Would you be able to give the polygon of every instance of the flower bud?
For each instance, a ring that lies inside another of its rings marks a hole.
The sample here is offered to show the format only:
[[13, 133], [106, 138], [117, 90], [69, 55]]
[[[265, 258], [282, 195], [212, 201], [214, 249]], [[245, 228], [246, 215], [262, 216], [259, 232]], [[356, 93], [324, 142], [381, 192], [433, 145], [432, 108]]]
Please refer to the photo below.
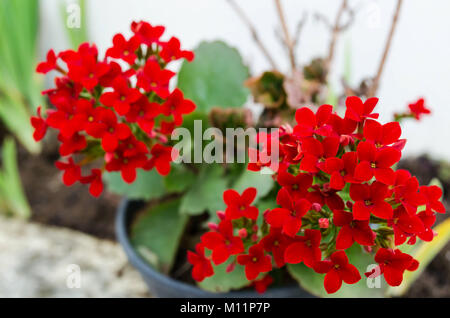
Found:
[[238, 236], [242, 239], [246, 238], [248, 234], [246, 229], [244, 228], [240, 229], [238, 232]]
[[224, 220], [225, 218], [225, 212], [223, 211], [217, 211], [216, 213], [218, 217], [220, 220]]
[[349, 209], [352, 209], [353, 205], [354, 204], [350, 201], [348, 201], [347, 200], [346, 205]]
[[254, 242], [258, 241], [258, 236], [256, 233], [251, 236], [251, 240]]
[[226, 272], [229, 273], [231, 272], [235, 269], [236, 265], [236, 264], [233, 260], [233, 262], [229, 264], [226, 268]]
[[214, 231], [218, 231], [219, 228], [218, 225], [212, 222], [210, 222], [209, 221], [208, 226], [210, 229], [210, 230]]
[[253, 232], [257, 232], [258, 230], [258, 225], [254, 224], [256, 225], [253, 225], [252, 230]]
[[320, 212], [322, 208], [322, 206], [318, 203], [314, 203], [311, 205], [311, 209], [317, 212]]
[[325, 229], [329, 227], [329, 219], [325, 218], [320, 218], [318, 222], [319, 223], [319, 227]]

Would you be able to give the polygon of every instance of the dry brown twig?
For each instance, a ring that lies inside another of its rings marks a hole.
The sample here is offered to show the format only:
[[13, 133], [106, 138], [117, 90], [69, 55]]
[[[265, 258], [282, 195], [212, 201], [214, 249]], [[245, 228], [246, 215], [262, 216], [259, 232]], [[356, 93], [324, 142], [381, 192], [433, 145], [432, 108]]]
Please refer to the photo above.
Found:
[[373, 83], [369, 91], [369, 97], [374, 96], [377, 92], [379, 86], [379, 82], [384, 69], [387, 58], [391, 45], [393, 37], [398, 21], [399, 14], [402, 6], [403, 0], [397, 0], [397, 4], [394, 15], [392, 21], [391, 26], [388, 37], [386, 42], [384, 51], [379, 65], [378, 70], [373, 80]]
[[278, 69], [277, 65], [265, 46], [260, 39], [258, 34], [255, 28], [250, 20], [246, 15], [244, 12], [237, 4], [234, 0], [227, 0], [227, 1], [240, 18], [248, 28], [251, 34], [253, 39], [267, 60], [270, 64], [273, 69], [276, 70]]
[[296, 68], [295, 56], [294, 51], [294, 42], [291, 36], [289, 31], [281, 4], [281, 0], [275, 0], [275, 3], [277, 11], [279, 16], [280, 22], [284, 35], [284, 42], [287, 48], [288, 48], [289, 58], [291, 66], [292, 71], [294, 72]]
[[298, 47], [300, 40], [300, 36], [305, 25], [308, 19], [308, 14], [305, 12], [304, 12], [300, 21], [298, 22], [295, 33], [294, 34], [293, 40], [294, 52], [297, 47]]
[[[328, 55], [325, 61], [325, 68], [328, 76], [334, 54], [336, 45], [339, 33], [344, 31], [352, 24], [354, 17], [354, 12], [348, 5], [348, 0], [343, 0], [341, 5], [337, 13], [334, 25], [332, 25], [323, 17], [318, 16], [320, 20], [324, 21], [328, 26], [331, 30], [332, 34], [330, 42], [328, 51]], [[347, 22], [343, 23], [341, 21], [343, 16], [346, 11], [349, 16]]]

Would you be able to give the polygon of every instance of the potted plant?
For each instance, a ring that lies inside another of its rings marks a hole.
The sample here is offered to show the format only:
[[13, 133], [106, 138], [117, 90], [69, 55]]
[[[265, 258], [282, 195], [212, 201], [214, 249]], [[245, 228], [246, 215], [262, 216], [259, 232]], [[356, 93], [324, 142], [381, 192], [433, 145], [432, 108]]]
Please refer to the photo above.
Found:
[[[104, 58], [99, 58], [95, 45], [84, 43], [75, 51], [49, 52], [46, 60], [38, 65], [37, 72], [58, 71], [55, 87], [45, 92], [54, 108], [32, 118], [36, 140], [42, 140], [48, 128], [57, 130], [62, 160], [56, 162], [56, 167], [63, 171], [63, 182], [69, 186], [77, 182], [87, 184], [92, 195], [100, 196], [105, 182], [110, 190], [128, 196], [119, 207], [116, 226], [118, 237], [130, 260], [156, 295], [169, 297], [256, 296], [258, 292], [269, 297], [324, 296], [328, 295], [373, 297], [401, 293], [416, 276], [421, 261], [426, 264], [449, 237], [448, 222], [441, 224], [436, 238], [433, 228], [436, 213], [446, 212], [440, 200], [443, 191], [436, 185], [419, 186], [416, 178], [404, 170], [394, 170], [406, 141], [401, 138], [400, 120], [430, 112], [421, 100], [391, 123], [380, 123], [374, 109], [379, 99], [372, 97], [377, 87], [335, 101], [337, 107], [345, 107], [339, 116], [339, 109], [322, 102], [326, 94], [329, 60], [314, 60], [299, 73], [290, 53], [293, 72], [287, 76], [274, 69], [251, 79], [237, 51], [220, 42], [203, 43], [193, 52], [182, 49], [178, 38], [163, 39], [164, 27], [142, 22], [132, 22], [130, 39], [117, 33]], [[263, 113], [256, 121], [247, 109], [242, 108], [250, 89], [254, 99], [265, 105]], [[172, 88], [175, 73], [171, 70], [172, 61], [185, 59], [178, 75], [177, 88]], [[417, 239], [434, 243], [414, 246]], [[281, 6], [276, 0], [278, 12], [282, 18]], [[292, 44], [285, 35], [287, 46], [292, 50]]]

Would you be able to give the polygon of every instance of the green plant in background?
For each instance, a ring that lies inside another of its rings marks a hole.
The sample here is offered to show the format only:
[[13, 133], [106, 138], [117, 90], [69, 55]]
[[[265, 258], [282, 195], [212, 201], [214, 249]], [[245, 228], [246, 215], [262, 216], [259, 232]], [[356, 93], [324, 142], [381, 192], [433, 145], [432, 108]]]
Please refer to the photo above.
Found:
[[0, 119], [8, 130], [12, 132], [27, 150], [33, 153], [39, 152], [41, 146], [32, 139], [32, 128], [29, 122], [30, 115], [34, 113], [37, 106], [42, 104], [43, 100], [40, 94], [40, 83], [36, 80], [34, 71], [36, 64], [37, 35], [39, 22], [39, 1], [19, 0], [1, 0], [0, 5], [0, 57]]
[[63, 19], [64, 26], [72, 47], [77, 48], [82, 42], [87, 42], [89, 38], [88, 34], [86, 18], [86, 0], [79, 0], [77, 1], [70, 1], [70, 3], [67, 3], [64, 1], [61, 2], [61, 16]]
[[9, 137], [3, 142], [1, 156], [2, 168], [0, 171], [0, 213], [11, 215], [23, 218], [29, 218], [31, 211], [22, 188], [16, 156], [16, 146], [13, 138]]

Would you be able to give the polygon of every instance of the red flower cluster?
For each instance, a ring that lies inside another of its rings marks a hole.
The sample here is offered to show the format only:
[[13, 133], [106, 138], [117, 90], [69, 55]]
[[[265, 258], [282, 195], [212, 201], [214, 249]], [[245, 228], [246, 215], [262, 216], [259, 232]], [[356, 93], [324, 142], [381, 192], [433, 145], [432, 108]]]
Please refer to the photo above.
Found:
[[[169, 81], [176, 74], [166, 68], [171, 61], [184, 58], [190, 61], [194, 58], [193, 52], [181, 50], [179, 40], [173, 37], [166, 42], [160, 39], [165, 29], [163, 26], [153, 26], [146, 22], [133, 22], [131, 26], [134, 35], [128, 40], [121, 34], [116, 34], [113, 39], [113, 46], [107, 49], [104, 59], [99, 59], [96, 46], [88, 43], [81, 44], [77, 51], [69, 50], [56, 54], [51, 49], [47, 55], [47, 60], [38, 65], [36, 71], [44, 74], [54, 69], [62, 75], [55, 79], [55, 88], [44, 91], [54, 109], [48, 109], [46, 118], [42, 117], [40, 106], [37, 116], [31, 118], [31, 124], [35, 128], [34, 139], [38, 141], [44, 138], [48, 127], [58, 130], [58, 138], [61, 143], [59, 150], [61, 156], [68, 157], [68, 162], [56, 162], [57, 168], [64, 171], [64, 184], [70, 185], [78, 181], [90, 185], [90, 193], [96, 197], [103, 191], [102, 171], [120, 171], [124, 180], [130, 183], [136, 179], [136, 169], [141, 168], [147, 170], [154, 168], [162, 175], [169, 174], [172, 158], [172, 147], [166, 145], [168, 138], [175, 126], [181, 125], [184, 115], [192, 112], [195, 108], [194, 102], [184, 98], [180, 89], [169, 91]], [[92, 169], [89, 175], [83, 177], [80, 167], [97, 159], [101, 159], [102, 163], [101, 167]], [[59, 66], [61, 61], [66, 67]]]
[[[234, 257], [229, 263], [245, 266], [246, 277], [257, 288], [263, 291], [272, 280], [263, 277], [275, 267], [283, 267], [286, 263], [295, 264], [302, 263], [319, 273], [325, 273], [324, 287], [328, 293], [335, 293], [343, 283], [353, 284], [362, 279], [359, 270], [350, 263], [345, 251], [355, 243], [363, 247], [360, 252], [376, 251], [375, 260], [389, 285], [396, 286], [401, 284], [404, 270], [416, 270], [418, 262], [395, 247], [406, 242], [414, 245], [417, 237], [426, 241], [432, 241], [434, 234], [431, 228], [435, 220], [435, 212], [444, 213], [445, 209], [440, 200], [442, 192], [438, 186], [420, 186], [416, 178], [404, 170], [394, 170], [393, 166], [400, 160], [405, 141], [401, 139], [401, 129], [398, 122], [382, 124], [377, 121], [378, 114], [372, 112], [378, 102], [378, 98], [370, 98], [364, 102], [359, 97], [349, 97], [346, 101], [345, 117], [338, 116], [330, 105], [320, 106], [316, 113], [307, 108], [300, 108], [296, 114], [297, 125], [293, 128], [283, 127], [274, 135], [258, 135], [258, 141], [263, 147], [259, 150], [251, 148], [249, 170], [259, 171], [263, 166], [278, 168], [273, 176], [277, 183], [278, 193], [276, 199], [277, 207], [266, 211], [260, 216], [258, 209], [252, 205], [257, 191], [252, 187], [240, 194], [233, 190], [227, 190], [224, 194], [224, 201], [227, 206], [225, 213], [219, 212], [220, 224], [202, 236], [200, 246], [212, 251], [212, 256], [198, 255], [194, 264], [194, 273], [201, 266], [207, 269], [200, 276], [196, 272], [193, 278], [201, 280], [214, 274], [207, 265], [211, 258], [216, 266]], [[259, 158], [270, 158], [270, 145], [277, 143], [279, 150], [277, 165]]]

